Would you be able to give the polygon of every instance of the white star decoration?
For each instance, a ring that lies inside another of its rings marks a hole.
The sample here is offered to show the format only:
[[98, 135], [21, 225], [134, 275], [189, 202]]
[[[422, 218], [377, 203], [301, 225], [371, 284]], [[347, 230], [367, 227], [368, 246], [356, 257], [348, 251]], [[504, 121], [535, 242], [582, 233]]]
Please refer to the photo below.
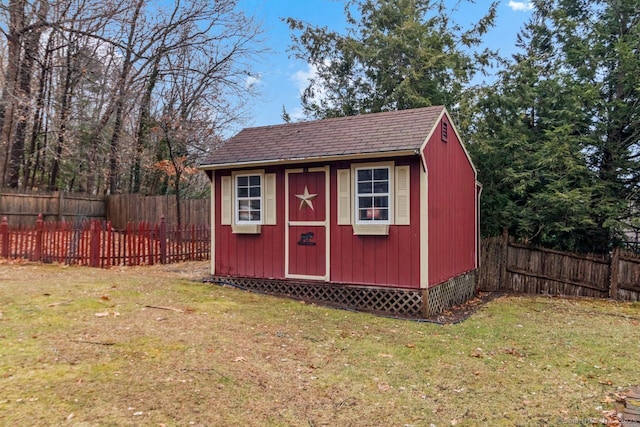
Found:
[[314, 210], [313, 202], [311, 201], [317, 197], [317, 194], [310, 194], [308, 189], [306, 185], [305, 185], [304, 189], [303, 194], [298, 194], [294, 196], [302, 201], [301, 202], [299, 207], [299, 211], [300, 210], [306, 205], [312, 209], [310, 210]]

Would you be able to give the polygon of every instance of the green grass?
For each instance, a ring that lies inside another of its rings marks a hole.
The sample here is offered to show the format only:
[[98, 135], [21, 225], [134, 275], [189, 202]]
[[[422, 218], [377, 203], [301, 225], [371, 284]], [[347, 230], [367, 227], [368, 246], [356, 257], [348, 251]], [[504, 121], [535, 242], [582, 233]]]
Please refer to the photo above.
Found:
[[602, 411], [617, 407], [616, 396], [640, 381], [640, 304], [584, 299], [509, 296], [494, 300], [461, 324], [443, 326], [338, 310], [201, 283], [192, 280], [206, 275], [207, 263], [102, 270], [31, 264], [0, 265], [0, 425], [151, 425], [348, 426], [543, 425], [582, 424], [602, 418]]

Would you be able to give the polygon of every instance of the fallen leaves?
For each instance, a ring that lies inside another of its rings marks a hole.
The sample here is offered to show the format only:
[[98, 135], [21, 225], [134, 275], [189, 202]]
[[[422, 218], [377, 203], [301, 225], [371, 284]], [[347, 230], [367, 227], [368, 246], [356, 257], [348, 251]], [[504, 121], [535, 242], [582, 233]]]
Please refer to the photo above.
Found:
[[507, 347], [509, 348], [503, 348], [502, 351], [505, 355], [506, 354], [518, 357], [524, 357], [527, 355], [523, 353], [512, 347]]
[[602, 411], [602, 414], [607, 426], [612, 427], [617, 427], [622, 425], [620, 419], [618, 412], [615, 410], [604, 410], [606, 411]]
[[506, 347], [496, 351], [492, 351], [486, 352], [481, 348], [477, 348], [469, 354], [470, 357], [479, 358], [483, 358], [489, 356], [493, 356], [499, 353], [514, 356], [520, 358], [528, 357], [527, 354], [522, 352], [517, 349], [513, 347]]
[[385, 392], [391, 389], [391, 387], [389, 384], [385, 383], [380, 383], [382, 384], [378, 384], [378, 387], [377, 385], [379, 391]]
[[484, 353], [482, 349], [480, 348], [476, 348], [470, 355], [470, 357], [480, 358], [484, 357]]

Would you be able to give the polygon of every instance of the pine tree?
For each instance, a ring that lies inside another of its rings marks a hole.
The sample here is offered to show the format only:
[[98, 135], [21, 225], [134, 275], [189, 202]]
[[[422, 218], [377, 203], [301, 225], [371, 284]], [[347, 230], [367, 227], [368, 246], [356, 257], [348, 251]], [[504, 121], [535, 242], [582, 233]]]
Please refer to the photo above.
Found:
[[471, 152], [479, 170], [479, 179], [484, 185], [482, 204], [482, 226], [484, 235], [496, 235], [506, 228], [515, 237], [532, 243], [568, 250], [585, 250], [584, 236], [594, 227], [591, 199], [596, 190], [592, 174], [587, 166], [582, 135], [588, 126], [580, 114], [580, 98], [575, 86], [570, 84], [560, 65], [556, 61], [558, 53], [551, 39], [545, 19], [538, 15], [523, 29], [518, 38], [518, 44], [523, 53], [517, 54], [492, 86], [479, 88], [469, 104], [464, 104], [462, 110], [468, 113], [475, 123], [468, 123]]
[[487, 15], [466, 31], [450, 19], [451, 10], [447, 8], [444, 1], [435, 2], [428, 0], [360, 0], [348, 3], [345, 12], [349, 26], [346, 35], [323, 28], [317, 28], [289, 18], [288, 22], [292, 30], [301, 34], [295, 36], [293, 49], [297, 57], [308, 61], [317, 71], [317, 75], [303, 94], [302, 103], [307, 115], [318, 118], [412, 108], [433, 105], [445, 105], [452, 108], [460, 101], [464, 88], [491, 56], [491, 52], [478, 50], [482, 35], [493, 25], [497, 4], [490, 5]]
[[535, 2], [536, 12], [518, 39], [523, 53], [514, 56], [493, 86], [478, 89], [475, 97], [462, 105], [470, 118], [464, 124], [472, 141], [471, 150], [479, 166], [481, 182], [485, 185], [483, 205], [483, 231], [485, 235], [497, 234], [505, 227], [519, 238], [562, 249], [605, 253], [619, 243], [626, 224], [633, 221], [633, 205], [637, 206], [640, 171], [638, 167], [639, 155], [640, 82], [639, 29], [637, 0], [604, 0], [593, 2], [574, 0], [543, 0]]

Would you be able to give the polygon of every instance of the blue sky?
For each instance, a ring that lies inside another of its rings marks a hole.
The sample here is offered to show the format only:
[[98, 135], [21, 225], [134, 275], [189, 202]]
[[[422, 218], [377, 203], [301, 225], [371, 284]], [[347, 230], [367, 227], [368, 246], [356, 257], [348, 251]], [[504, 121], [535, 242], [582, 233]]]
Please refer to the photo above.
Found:
[[[255, 85], [258, 95], [249, 102], [249, 119], [245, 126], [262, 126], [282, 123], [281, 113], [283, 105], [294, 119], [301, 119], [300, 93], [306, 86], [312, 70], [307, 63], [291, 58], [288, 50], [291, 44], [290, 31], [282, 18], [291, 17], [304, 21], [316, 26], [326, 26], [331, 29], [341, 30], [345, 27], [343, 10], [345, 2], [332, 0], [240, 0], [239, 5], [249, 14], [255, 17], [263, 29], [264, 46], [270, 52], [261, 58], [254, 70], [256, 74], [248, 79], [248, 83]], [[531, 7], [529, 1], [501, 0], [498, 8], [496, 25], [484, 39], [487, 47], [498, 50], [504, 55], [509, 55], [515, 52], [515, 42], [517, 33], [530, 16]], [[461, 4], [459, 9], [453, 17], [455, 21], [463, 25], [476, 21], [487, 12], [491, 0], [476, 0], [476, 4]], [[450, 5], [468, 2], [456, 0], [449, 0]]]

